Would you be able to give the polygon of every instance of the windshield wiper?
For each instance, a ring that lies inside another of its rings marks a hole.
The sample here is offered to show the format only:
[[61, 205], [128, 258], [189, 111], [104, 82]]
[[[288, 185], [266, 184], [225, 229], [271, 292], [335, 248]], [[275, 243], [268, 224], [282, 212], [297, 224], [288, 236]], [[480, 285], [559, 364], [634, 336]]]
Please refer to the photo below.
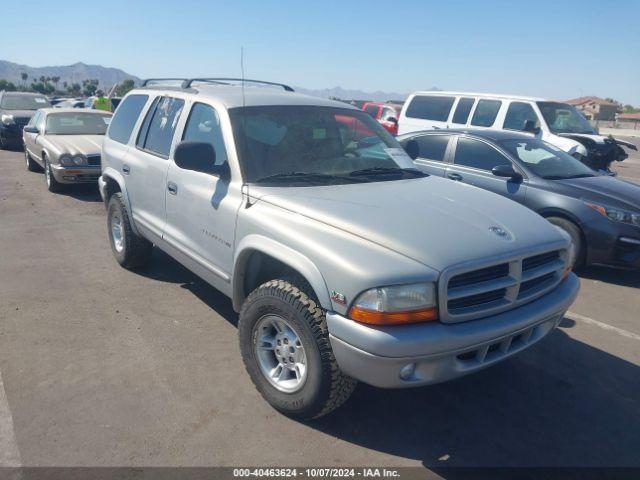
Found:
[[427, 174], [418, 169], [412, 168], [388, 167], [371, 167], [368, 168], [357, 170], [350, 172], [349, 175], [354, 176], [361, 176], [387, 174], [398, 174], [396, 173], [405, 174], [410, 174], [422, 177], [427, 176]]
[[293, 172], [272, 174], [258, 179], [254, 182], [259, 183], [276, 182], [299, 181], [307, 181], [312, 183], [325, 181], [346, 180], [342, 177], [334, 175], [315, 172], [307, 172], [295, 171]]

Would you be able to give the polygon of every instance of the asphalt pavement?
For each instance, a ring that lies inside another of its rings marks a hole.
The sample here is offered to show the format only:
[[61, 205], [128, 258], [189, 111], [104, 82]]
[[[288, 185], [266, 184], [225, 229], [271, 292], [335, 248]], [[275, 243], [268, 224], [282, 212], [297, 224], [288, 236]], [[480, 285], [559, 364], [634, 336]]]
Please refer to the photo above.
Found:
[[[238, 466], [255, 465], [424, 466], [447, 478], [450, 466], [640, 466], [640, 273], [593, 267], [582, 273], [582, 291], [560, 328], [534, 347], [498, 365], [471, 376], [435, 386], [408, 390], [380, 390], [361, 384], [347, 404], [331, 416], [307, 423], [292, 421], [270, 408], [255, 390], [242, 365], [237, 341], [236, 316], [228, 299], [158, 250], [149, 266], [135, 273], [120, 268], [112, 257], [107, 238], [104, 207], [95, 188], [78, 188], [57, 196], [46, 191], [42, 174], [26, 172], [22, 152], [0, 152], [0, 466]], [[640, 183], [640, 155], [614, 166], [622, 178]]]

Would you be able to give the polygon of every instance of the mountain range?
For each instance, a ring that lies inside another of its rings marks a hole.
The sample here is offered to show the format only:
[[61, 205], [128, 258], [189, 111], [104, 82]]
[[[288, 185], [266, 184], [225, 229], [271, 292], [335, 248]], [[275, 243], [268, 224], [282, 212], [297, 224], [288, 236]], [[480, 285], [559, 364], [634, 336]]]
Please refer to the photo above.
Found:
[[[107, 90], [126, 79], [132, 79], [138, 84], [141, 79], [118, 68], [105, 67], [100, 65], [90, 65], [80, 62], [66, 66], [54, 66], [36, 67], [0, 60], [0, 79], [5, 79], [19, 85], [23, 83], [21, 73], [28, 74], [27, 84], [38, 80], [41, 76], [50, 77], [60, 77], [58, 84], [60, 89], [64, 82], [70, 83], [80, 83], [86, 79], [98, 79], [100, 88]], [[322, 89], [310, 89], [302, 87], [293, 87], [296, 91], [308, 95], [325, 98], [333, 97], [343, 99], [383, 101], [396, 100], [403, 100], [407, 97], [407, 93], [377, 91], [369, 92], [357, 89], [347, 89], [337, 86], [332, 88]], [[435, 86], [430, 90], [439, 90]]]

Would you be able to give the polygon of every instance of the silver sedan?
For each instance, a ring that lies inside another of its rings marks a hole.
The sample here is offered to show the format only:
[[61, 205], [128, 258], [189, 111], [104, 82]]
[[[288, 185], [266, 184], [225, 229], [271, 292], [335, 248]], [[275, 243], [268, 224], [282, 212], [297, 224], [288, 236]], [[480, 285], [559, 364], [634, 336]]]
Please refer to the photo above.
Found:
[[25, 159], [28, 170], [33, 171], [44, 170], [47, 188], [54, 193], [62, 190], [65, 184], [88, 183], [96, 182], [100, 174], [100, 158], [102, 141], [107, 129], [112, 113], [92, 110], [81, 110], [70, 108], [47, 108], [38, 110], [29, 123], [23, 130], [23, 137], [25, 148]]

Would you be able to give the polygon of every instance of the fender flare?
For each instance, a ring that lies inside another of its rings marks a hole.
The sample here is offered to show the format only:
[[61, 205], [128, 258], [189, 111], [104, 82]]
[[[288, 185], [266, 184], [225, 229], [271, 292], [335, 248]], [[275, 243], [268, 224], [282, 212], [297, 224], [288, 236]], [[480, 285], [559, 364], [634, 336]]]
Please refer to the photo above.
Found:
[[245, 295], [242, 284], [244, 278], [243, 271], [252, 253], [259, 252], [270, 256], [300, 273], [307, 280], [317, 297], [320, 304], [324, 309], [331, 310], [332, 307], [327, 286], [321, 272], [311, 260], [297, 251], [274, 240], [257, 234], [252, 234], [243, 238], [237, 246], [234, 258], [233, 291], [233, 304], [234, 310], [239, 311]]
[[128, 216], [132, 219], [131, 224], [133, 231], [138, 235], [140, 234], [133, 218], [130, 202], [127, 190], [125, 181], [121, 173], [112, 167], [107, 167], [102, 171], [102, 175], [103, 180], [107, 181], [107, 179], [114, 181], [118, 184], [121, 192], [123, 196], [124, 203], [127, 210]]

